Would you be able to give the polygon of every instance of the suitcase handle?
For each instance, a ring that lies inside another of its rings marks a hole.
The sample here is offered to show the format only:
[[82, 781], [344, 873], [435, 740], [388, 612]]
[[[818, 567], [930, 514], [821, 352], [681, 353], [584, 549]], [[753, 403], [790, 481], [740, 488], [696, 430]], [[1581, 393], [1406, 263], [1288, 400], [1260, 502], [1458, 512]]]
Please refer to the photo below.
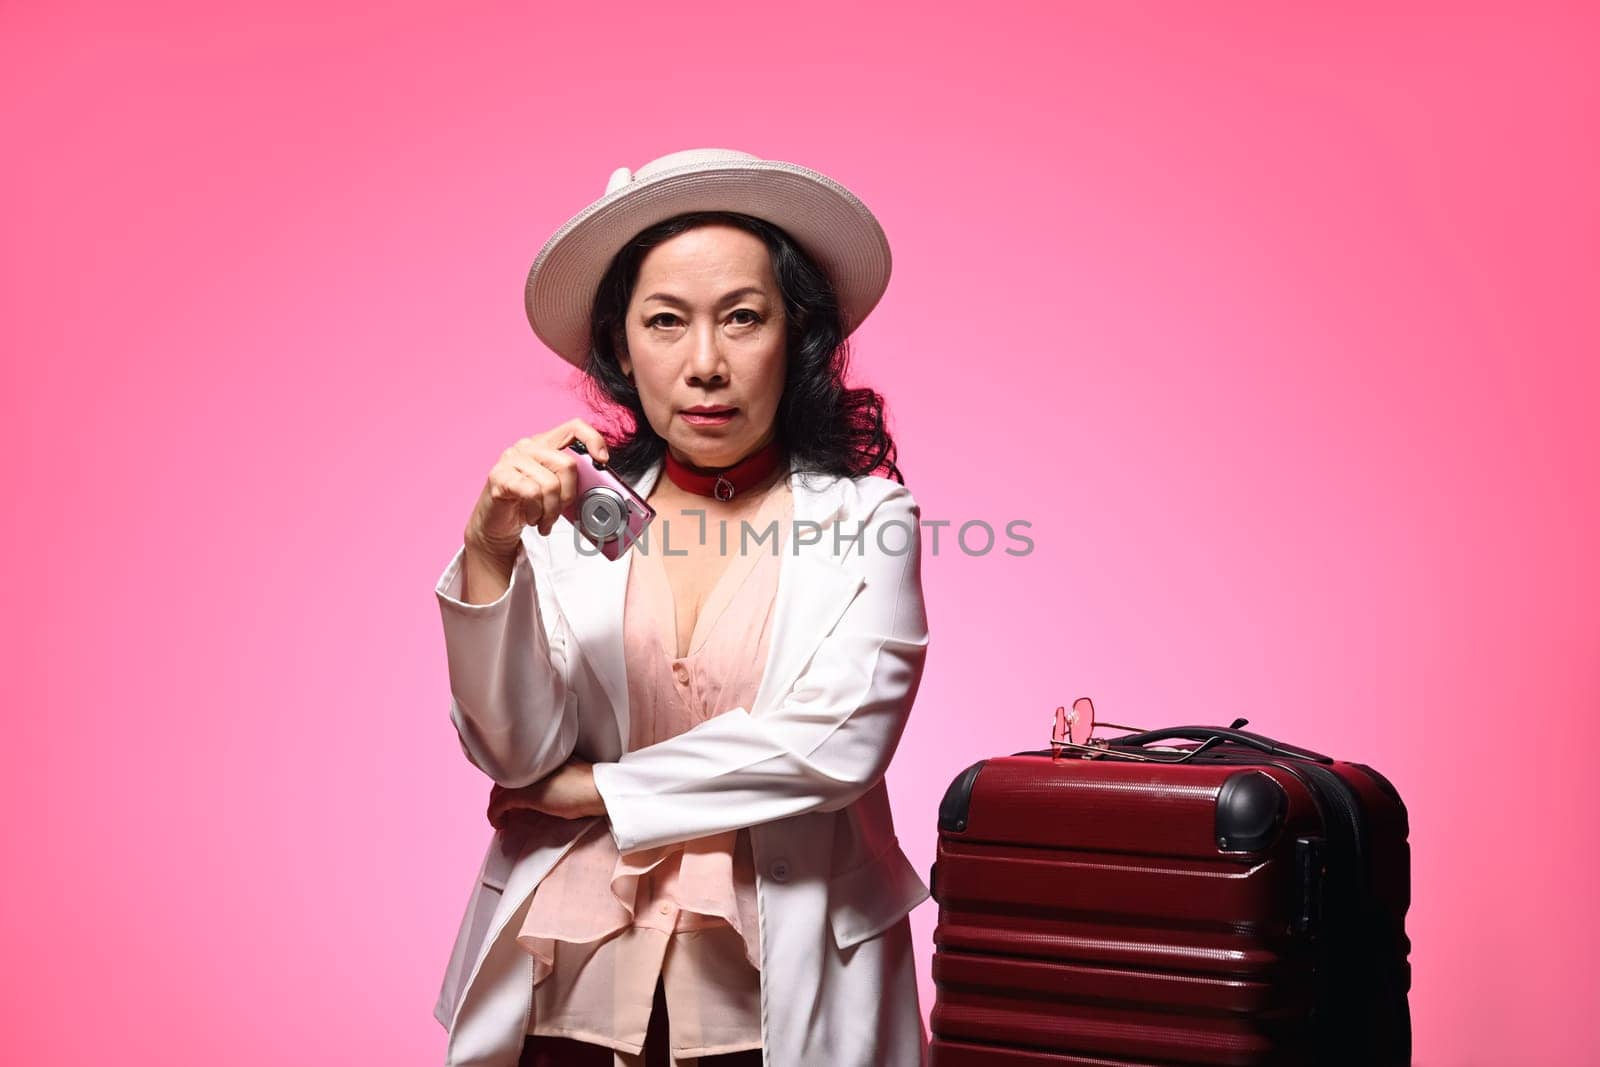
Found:
[[1206, 742], [1229, 742], [1253, 748], [1272, 755], [1308, 760], [1317, 763], [1329, 764], [1335, 762], [1332, 758], [1310, 750], [1289, 745], [1261, 735], [1237, 729], [1248, 721], [1240, 719], [1230, 728], [1211, 726], [1181, 726], [1130, 734], [1109, 740], [1110, 747], [1141, 747], [1167, 740], [1178, 739]]

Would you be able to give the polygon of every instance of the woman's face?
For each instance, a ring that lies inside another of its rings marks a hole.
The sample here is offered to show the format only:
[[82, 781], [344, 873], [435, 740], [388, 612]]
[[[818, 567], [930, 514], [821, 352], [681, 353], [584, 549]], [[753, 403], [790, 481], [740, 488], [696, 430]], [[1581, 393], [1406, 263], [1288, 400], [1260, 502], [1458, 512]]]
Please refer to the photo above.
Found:
[[[786, 373], [786, 327], [784, 308], [765, 242], [747, 231], [727, 225], [705, 225], [678, 235], [653, 248], [643, 259], [626, 316], [627, 351], [619, 356], [622, 370], [633, 377], [649, 422], [678, 460], [700, 467], [729, 467], [772, 439]], [[688, 409], [699, 406], [733, 408], [731, 417], [715, 421], [696, 420]]]

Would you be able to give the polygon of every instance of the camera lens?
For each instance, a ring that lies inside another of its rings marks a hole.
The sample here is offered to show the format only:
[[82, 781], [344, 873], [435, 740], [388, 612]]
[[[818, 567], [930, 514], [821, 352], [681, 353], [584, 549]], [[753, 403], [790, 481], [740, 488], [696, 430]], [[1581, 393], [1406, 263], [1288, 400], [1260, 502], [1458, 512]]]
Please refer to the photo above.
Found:
[[624, 525], [627, 512], [625, 504], [614, 492], [604, 489], [595, 489], [587, 493], [582, 500], [579, 512], [582, 529], [592, 538], [598, 540], [607, 540], [619, 535]]

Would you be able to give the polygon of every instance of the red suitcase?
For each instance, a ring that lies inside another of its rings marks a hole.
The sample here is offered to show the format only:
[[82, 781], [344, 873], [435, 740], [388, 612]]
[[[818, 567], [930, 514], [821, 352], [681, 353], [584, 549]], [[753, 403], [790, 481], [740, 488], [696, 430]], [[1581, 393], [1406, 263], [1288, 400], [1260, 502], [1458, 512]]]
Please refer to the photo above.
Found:
[[[1411, 1058], [1409, 941], [1404, 927], [1410, 889], [1407, 815], [1400, 796], [1384, 777], [1365, 765], [1338, 761], [1238, 729], [1183, 727], [1116, 738], [1099, 754], [1054, 748], [979, 761], [954, 778], [940, 805], [937, 855], [928, 880], [938, 907], [933, 968], [937, 996], [931, 1017], [931, 1067], [1175, 1064], [1404, 1064]], [[1140, 762], [1138, 754], [1172, 758], [1189, 752], [1183, 763]]]

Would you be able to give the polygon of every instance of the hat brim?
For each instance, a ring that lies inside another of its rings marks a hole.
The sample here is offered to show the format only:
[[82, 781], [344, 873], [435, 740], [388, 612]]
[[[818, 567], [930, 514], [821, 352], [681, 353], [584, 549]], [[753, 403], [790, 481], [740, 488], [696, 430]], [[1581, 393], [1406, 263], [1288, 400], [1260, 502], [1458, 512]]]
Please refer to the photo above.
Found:
[[807, 168], [780, 161], [754, 160], [682, 166], [631, 182], [597, 200], [564, 224], [544, 245], [530, 269], [525, 290], [526, 314], [537, 336], [563, 359], [581, 368], [588, 357], [591, 308], [600, 281], [618, 249], [643, 229], [672, 217], [691, 211], [733, 211], [760, 217], [782, 228], [827, 274], [839, 300], [845, 336], [852, 332], [878, 303], [887, 287], [892, 265], [888, 240], [876, 218], [860, 199], [837, 182]]

